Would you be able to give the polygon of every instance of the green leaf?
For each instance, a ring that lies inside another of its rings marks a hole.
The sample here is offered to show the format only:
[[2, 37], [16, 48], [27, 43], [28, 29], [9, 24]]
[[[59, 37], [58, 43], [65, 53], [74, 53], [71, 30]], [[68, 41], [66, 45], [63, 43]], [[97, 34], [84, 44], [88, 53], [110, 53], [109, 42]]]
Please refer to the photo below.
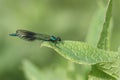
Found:
[[[120, 76], [120, 67], [119, 69], [120, 65], [119, 59], [118, 61], [108, 62], [102, 62], [92, 65], [92, 69], [89, 76], [89, 80], [118, 80], [118, 78], [120, 78], [119, 74]], [[110, 26], [110, 21], [112, 9], [112, 0], [110, 0], [109, 3], [106, 13], [105, 21], [103, 27], [103, 28], [100, 39], [97, 46], [98, 48], [106, 50], [109, 50], [109, 38], [110, 32], [110, 28], [109, 24]]]
[[110, 31], [110, 23], [112, 10], [112, 0], [109, 0], [108, 5], [108, 9], [107, 7], [105, 19], [103, 26], [103, 29], [101, 33], [101, 35], [99, 41], [97, 45], [98, 48], [102, 49], [109, 50], [109, 39], [110, 35], [109, 37]]
[[115, 78], [111, 76], [104, 72], [102, 71], [104, 70], [99, 69], [98, 66], [94, 65], [92, 65], [92, 69], [88, 76], [88, 80], [117, 80]]
[[120, 62], [118, 61], [114, 61], [116, 62], [106, 62], [108, 63], [105, 62], [96, 64], [95, 66], [100, 70], [101, 70], [112, 77], [116, 78], [116, 79], [120, 77]]
[[75, 62], [79, 64], [89, 64], [89, 65], [98, 63], [103, 62], [109, 62], [114, 61], [120, 58], [120, 54], [119, 54], [116, 52], [105, 51], [101, 49], [96, 48], [87, 44], [87, 43], [76, 41], [62, 41], [64, 42], [57, 43], [57, 44], [49, 42], [44, 42], [40, 45], [43, 46], [49, 47], [53, 49], [65, 58], [71, 61]]
[[92, 70], [90, 74], [90, 78], [93, 80], [95, 79], [92, 79], [96, 77], [95, 76], [99, 78], [96, 80], [107, 80], [105, 79], [112, 80], [118, 80], [119, 77], [120, 79], [120, 62], [118, 61], [114, 61], [116, 62], [106, 62], [108, 63], [104, 62], [93, 65], [92, 66]]
[[99, 7], [98, 7], [93, 15], [92, 19], [91, 19], [89, 28], [88, 33], [86, 39], [87, 42], [92, 45], [96, 47], [99, 40], [102, 29], [103, 23], [104, 23], [105, 11], [106, 11], [104, 6], [103, 5]]

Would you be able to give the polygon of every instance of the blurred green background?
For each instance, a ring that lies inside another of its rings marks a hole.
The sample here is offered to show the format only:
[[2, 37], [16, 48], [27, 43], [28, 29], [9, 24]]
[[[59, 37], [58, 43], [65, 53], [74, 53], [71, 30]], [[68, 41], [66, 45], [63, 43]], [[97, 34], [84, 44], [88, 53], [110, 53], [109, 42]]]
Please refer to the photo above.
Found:
[[[106, 5], [108, 0], [58, 0], [0, 0], [0, 80], [25, 80], [25, 78], [24, 74], [22, 70], [22, 62], [25, 58], [29, 60], [35, 64], [41, 69], [46, 70], [50, 68], [56, 68], [57, 66], [61, 67], [65, 67], [67, 65], [68, 61], [60, 56], [54, 51], [50, 49], [46, 48], [40, 48], [40, 42], [38, 41], [33, 42], [29, 42], [19, 39], [18, 38], [9, 36], [8, 34], [13, 33], [18, 29], [24, 29], [36, 32], [53, 35], [59, 36], [64, 40], [74, 40], [85, 41], [88, 32], [90, 28], [90, 23], [94, 13], [98, 8], [98, 4], [101, 2], [105, 5]], [[113, 18], [114, 22], [112, 31], [111, 42], [111, 49], [113, 50], [117, 50], [120, 44], [120, 36], [119, 38], [120, 30], [119, 24], [120, 20], [120, 9], [120, 0], [114, 0], [113, 3]]]

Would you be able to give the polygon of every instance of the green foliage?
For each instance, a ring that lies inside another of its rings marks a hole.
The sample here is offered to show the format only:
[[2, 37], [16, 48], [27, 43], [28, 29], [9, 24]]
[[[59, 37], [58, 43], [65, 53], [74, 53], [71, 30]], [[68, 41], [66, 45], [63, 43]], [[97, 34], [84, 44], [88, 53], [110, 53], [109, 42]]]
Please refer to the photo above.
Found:
[[[119, 69], [120, 65], [120, 64], [118, 60], [120, 59], [117, 60], [112, 62], [109, 62], [105, 63], [107, 62], [102, 62], [98, 64], [92, 65], [92, 68], [91, 73], [89, 77], [89, 79], [90, 79], [94, 80], [95, 75], [97, 77], [101, 77], [97, 80], [101, 79], [99, 80], [104, 80], [108, 79], [111, 80], [115, 80], [119, 78], [120, 76], [119, 77], [120, 73], [120, 67]], [[112, 0], [110, 0], [108, 6], [106, 13], [105, 20], [103, 27], [102, 33], [101, 33], [99, 41], [97, 45], [98, 48], [106, 50], [109, 50], [109, 41], [110, 29], [110, 25], [109, 27], [111, 17], [112, 9]], [[100, 72], [102, 73], [99, 73]], [[96, 77], [95, 79], [96, 80]]]
[[109, 0], [108, 9], [107, 7], [105, 19], [102, 32], [97, 46], [99, 48], [107, 50], [109, 49], [109, 43], [110, 45], [109, 40], [109, 36], [110, 32], [109, 34], [110, 30], [110, 25], [109, 27], [111, 18], [112, 8], [112, 0]]
[[[116, 78], [112, 77], [114, 76], [109, 75], [102, 70], [108, 70], [109, 72], [110, 68], [109, 67], [111, 66], [108, 66], [108, 69], [100, 68], [100, 65], [94, 65], [93, 64], [92, 69], [89, 74], [88, 77], [89, 80], [116, 80]], [[102, 66], [103, 68], [103, 65]], [[99, 67], [99, 68], [98, 69], [98, 67]]]
[[[102, 27], [100, 26], [103, 26], [105, 15], [105, 10], [106, 12], [105, 7], [103, 4], [102, 6], [100, 5], [93, 14], [93, 16], [90, 22], [89, 30], [86, 38], [86, 41], [90, 44], [96, 47], [99, 40], [101, 31], [102, 31]], [[100, 3], [100, 1], [97, 2]], [[101, 2], [101, 4], [102, 4], [102, 3]]]
[[75, 62], [79, 64], [86, 64], [90, 65], [102, 62], [109, 62], [114, 61], [118, 59], [120, 59], [120, 54], [117, 52], [107, 51], [93, 47], [87, 44], [87, 43], [76, 41], [64, 41], [55, 45], [54, 43], [45, 42], [40, 45], [43, 46], [49, 47], [53, 49], [59, 53], [61, 55], [67, 59], [71, 61]]
[[[88, 80], [118, 80], [120, 77], [120, 64], [119, 59], [120, 61], [120, 56], [119, 52], [108, 51], [109, 49], [109, 37], [110, 31], [109, 33], [110, 28], [109, 26], [111, 17], [112, 7], [112, 0], [109, 0], [108, 9], [107, 7], [105, 18], [104, 16], [104, 21], [105, 22], [101, 21], [101, 17], [100, 20], [100, 26], [99, 24], [93, 26], [100, 27], [101, 30], [102, 28], [101, 34], [100, 36], [99, 35], [95, 35], [96, 38], [95, 43], [93, 41], [94, 48], [93, 46], [88, 44], [88, 43], [77, 41], [64, 41], [54, 44], [56, 43], [48, 42], [44, 42], [40, 45], [43, 46], [48, 47], [53, 49], [62, 56], [70, 61], [72, 61], [78, 64], [87, 65], [91, 65], [91, 70], [88, 75]], [[41, 78], [39, 75], [42, 73], [40, 73], [38, 68], [37, 70], [31, 63], [27, 62], [24, 63], [23, 68], [29, 80], [46, 80], [44, 79], [45, 75], [43, 73]], [[87, 38], [88, 42], [90, 42], [94, 40], [90, 37]], [[104, 9], [102, 9], [101, 8], [100, 13], [103, 13], [104, 11]], [[98, 42], [98, 44], [96, 44], [97, 40]], [[68, 80], [64, 78], [63, 80]], [[102, 23], [103, 25], [102, 27], [101, 25]], [[98, 38], [96, 36], [99, 36]], [[88, 40], [91, 39], [91, 41]], [[75, 77], [74, 74], [73, 76]], [[96, 33], [98, 34], [100, 33]], [[50, 80], [49, 78], [48, 80]], [[52, 80], [54, 80], [53, 78]], [[98, 21], [99, 23], [99, 20]], [[90, 35], [91, 37], [91, 34]], [[53, 74], [54, 76], [54, 73]]]

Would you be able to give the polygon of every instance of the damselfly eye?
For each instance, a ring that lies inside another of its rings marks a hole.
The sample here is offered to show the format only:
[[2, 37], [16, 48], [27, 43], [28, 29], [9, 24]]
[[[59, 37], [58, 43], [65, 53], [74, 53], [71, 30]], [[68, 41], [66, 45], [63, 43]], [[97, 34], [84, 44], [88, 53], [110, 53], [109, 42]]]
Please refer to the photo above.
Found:
[[56, 38], [58, 39], [56, 40], [61, 41], [61, 38], [59, 37]]

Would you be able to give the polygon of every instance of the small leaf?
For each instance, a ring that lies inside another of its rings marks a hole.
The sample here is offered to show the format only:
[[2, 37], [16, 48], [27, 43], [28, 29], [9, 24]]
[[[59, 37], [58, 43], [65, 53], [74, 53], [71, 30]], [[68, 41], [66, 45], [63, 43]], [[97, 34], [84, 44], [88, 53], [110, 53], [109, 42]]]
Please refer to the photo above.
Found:
[[99, 78], [99, 79], [96, 79], [98, 80], [100, 79], [101, 80], [107, 80], [105, 79], [112, 80], [118, 80], [120, 77], [120, 62], [118, 61], [114, 62], [109, 62], [105, 63], [107, 62], [100, 63], [93, 65], [92, 66], [92, 70], [90, 74], [92, 80], [93, 80], [93, 79], [95, 76]]
[[112, 77], [101, 70], [97, 68], [99, 67], [96, 67], [95, 65], [91, 67], [93, 68], [92, 69], [88, 76], [88, 80], [117, 80], [113, 77]]
[[106, 11], [106, 15], [105, 20], [103, 25], [103, 29], [101, 33], [101, 34], [97, 47], [101, 49], [109, 50], [109, 39], [110, 35], [109, 37], [110, 33], [110, 23], [112, 10], [112, 0], [109, 0], [108, 5], [108, 7]]
[[108, 63], [105, 62], [96, 64], [97, 68], [100, 70], [101, 70], [112, 77], [116, 78], [116, 79], [120, 77], [120, 62], [118, 61], [114, 61], [116, 62], [106, 62]]
[[55, 50], [56, 51], [65, 58], [71, 61], [81, 64], [89, 64], [89, 65], [98, 63], [103, 62], [111, 62], [116, 60], [120, 58], [119, 54], [116, 52], [105, 51], [101, 49], [96, 48], [91, 46], [86, 43], [81, 42], [77, 41], [63, 41], [63, 42], [55, 44], [55, 43], [48, 42], [44, 42], [40, 45], [43, 46], [49, 47]]

